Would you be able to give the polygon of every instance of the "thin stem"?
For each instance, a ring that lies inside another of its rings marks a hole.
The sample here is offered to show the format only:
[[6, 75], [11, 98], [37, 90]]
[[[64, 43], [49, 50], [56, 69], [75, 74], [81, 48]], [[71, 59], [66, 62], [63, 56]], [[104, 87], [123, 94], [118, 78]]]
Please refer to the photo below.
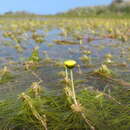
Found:
[[71, 81], [72, 87], [73, 99], [75, 104], [78, 105], [76, 98], [75, 90], [74, 85], [73, 76], [73, 72], [71, 68], [70, 70]]
[[87, 124], [88, 124], [91, 130], [95, 130], [95, 128], [91, 123], [85, 116], [83, 112], [81, 112], [81, 114], [84, 119], [86, 123]]
[[77, 65], [79, 74], [82, 74], [81, 68], [79, 64]]
[[24, 102], [26, 102], [28, 104], [33, 115], [38, 121], [40, 121], [45, 130], [48, 130], [47, 126], [46, 119], [45, 115], [43, 116], [42, 117], [36, 109], [32, 102], [31, 96], [30, 98], [28, 95], [24, 94], [25, 95], [22, 95], [23, 100], [24, 98]]
[[66, 66], [65, 69], [65, 73], [66, 75], [65, 80], [68, 81], [68, 71]]
[[[71, 85], [72, 89], [73, 98], [72, 96], [74, 103], [74, 104], [78, 106], [79, 105], [76, 99], [76, 95], [75, 90], [73, 76], [73, 72], [71, 68], [70, 70], [71, 83], [72, 87]], [[82, 117], [85, 121], [88, 126], [89, 126], [91, 130], [95, 130], [95, 128], [91, 123], [85, 116], [84, 112], [81, 111], [80, 113]]]

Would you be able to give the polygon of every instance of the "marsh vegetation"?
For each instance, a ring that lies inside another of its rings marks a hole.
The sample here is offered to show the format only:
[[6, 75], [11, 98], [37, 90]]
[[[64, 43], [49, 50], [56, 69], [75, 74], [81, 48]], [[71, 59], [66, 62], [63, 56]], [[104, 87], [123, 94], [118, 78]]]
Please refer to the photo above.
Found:
[[[78, 130], [130, 130], [130, 44], [130, 19], [83, 18], [47, 17], [34, 17], [30, 18], [10, 17], [1, 17], [0, 22], [0, 130]], [[69, 62], [63, 62], [67, 60]]]

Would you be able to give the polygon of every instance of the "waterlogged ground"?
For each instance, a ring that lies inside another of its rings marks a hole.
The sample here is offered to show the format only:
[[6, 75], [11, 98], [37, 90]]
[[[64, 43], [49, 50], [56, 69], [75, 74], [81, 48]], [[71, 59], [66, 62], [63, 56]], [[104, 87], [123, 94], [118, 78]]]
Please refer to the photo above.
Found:
[[[31, 86], [32, 82], [37, 82], [39, 77], [43, 80], [42, 84], [46, 89], [50, 90], [54, 90], [58, 92], [62, 90], [64, 86], [63, 82], [64, 78], [64, 67], [63, 62], [68, 59], [73, 59], [77, 61], [77, 65], [74, 70], [74, 74], [75, 84], [77, 89], [83, 89], [87, 87], [91, 89], [99, 89], [109, 91], [116, 87], [122, 86], [125, 91], [129, 91], [130, 87], [129, 82], [130, 84], [130, 19], [117, 20], [113, 19], [77, 19], [79, 18], [69, 19], [65, 18], [29, 19], [2, 18], [0, 21], [0, 63], [1, 73], [3, 73], [3, 71], [8, 71], [12, 77], [2, 83], [2, 74], [1, 74], [0, 91], [0, 98], [2, 99], [9, 96], [15, 96]], [[36, 63], [37, 65], [34, 69], [28, 62], [33, 53], [34, 49], [38, 50], [40, 60]], [[27, 70], [27, 64], [30, 67]], [[109, 72], [106, 71], [106, 66]]]

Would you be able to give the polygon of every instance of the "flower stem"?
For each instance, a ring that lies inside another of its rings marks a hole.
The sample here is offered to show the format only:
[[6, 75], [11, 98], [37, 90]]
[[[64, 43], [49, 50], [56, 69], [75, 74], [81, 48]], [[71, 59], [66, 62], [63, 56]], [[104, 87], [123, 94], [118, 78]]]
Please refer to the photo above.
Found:
[[65, 80], [68, 81], [68, 71], [66, 66], [65, 69], [65, 76], [66, 74]]
[[72, 87], [73, 99], [75, 104], [77, 105], [79, 103], [77, 103], [75, 91], [73, 78], [73, 72], [71, 68], [70, 70], [71, 81]]

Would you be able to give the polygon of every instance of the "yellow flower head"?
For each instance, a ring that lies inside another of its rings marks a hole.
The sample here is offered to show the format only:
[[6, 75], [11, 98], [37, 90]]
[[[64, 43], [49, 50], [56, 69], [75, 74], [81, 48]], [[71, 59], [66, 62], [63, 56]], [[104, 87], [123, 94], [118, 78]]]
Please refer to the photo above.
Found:
[[64, 64], [67, 68], [71, 69], [75, 67], [76, 63], [76, 61], [72, 60], [68, 60], [64, 62]]

